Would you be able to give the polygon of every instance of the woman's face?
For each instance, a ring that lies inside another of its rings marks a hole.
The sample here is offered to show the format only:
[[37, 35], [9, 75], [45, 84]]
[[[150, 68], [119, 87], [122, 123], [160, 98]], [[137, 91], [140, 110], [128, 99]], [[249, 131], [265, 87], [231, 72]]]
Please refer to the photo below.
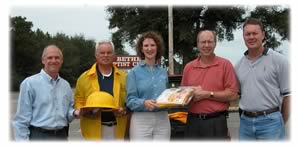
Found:
[[155, 60], [157, 52], [157, 45], [153, 39], [151, 38], [145, 38], [144, 42], [143, 40], [143, 45], [142, 52], [144, 53], [146, 61], [147, 60]]

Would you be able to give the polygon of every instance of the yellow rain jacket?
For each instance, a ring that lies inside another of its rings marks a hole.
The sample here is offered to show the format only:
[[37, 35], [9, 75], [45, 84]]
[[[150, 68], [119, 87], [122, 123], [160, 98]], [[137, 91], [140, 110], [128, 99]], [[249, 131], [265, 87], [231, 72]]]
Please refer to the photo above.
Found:
[[[85, 106], [86, 101], [89, 95], [96, 91], [99, 91], [101, 88], [98, 83], [97, 73], [96, 68], [96, 64], [94, 64], [90, 69], [86, 71], [81, 75], [77, 81], [74, 98], [75, 108], [77, 109]], [[122, 71], [121, 71], [115, 66], [113, 66], [114, 70], [114, 79], [113, 88], [114, 100], [115, 106], [121, 107], [125, 107], [126, 91], [126, 74]], [[88, 140], [101, 140], [102, 137], [101, 132], [101, 117], [100, 117], [96, 119], [92, 119], [84, 117], [80, 117], [80, 122], [81, 132], [84, 138]], [[123, 117], [116, 117], [117, 124], [115, 133], [117, 139], [124, 139], [126, 128], [127, 117], [125, 116], [121, 116]]]

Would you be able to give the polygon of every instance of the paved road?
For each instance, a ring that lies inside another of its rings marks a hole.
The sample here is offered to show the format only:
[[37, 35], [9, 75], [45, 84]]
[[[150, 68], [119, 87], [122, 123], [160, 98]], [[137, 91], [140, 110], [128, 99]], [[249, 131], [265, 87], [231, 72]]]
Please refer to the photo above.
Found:
[[[229, 118], [227, 119], [229, 131], [230, 131], [230, 135], [232, 140], [237, 140], [238, 138], [239, 121], [239, 117], [237, 112], [230, 112], [229, 114]], [[74, 120], [70, 125], [70, 133], [69, 140], [83, 140], [82, 135], [81, 137], [80, 129], [79, 120]], [[13, 92], [11, 93], [10, 94], [10, 102], [11, 106], [10, 107], [10, 121], [11, 121], [16, 111], [17, 99], [18, 94], [17, 92]], [[10, 136], [12, 140], [13, 138], [13, 132], [11, 127], [10, 129]], [[289, 137], [289, 125], [287, 125], [287, 127], [288, 135]]]

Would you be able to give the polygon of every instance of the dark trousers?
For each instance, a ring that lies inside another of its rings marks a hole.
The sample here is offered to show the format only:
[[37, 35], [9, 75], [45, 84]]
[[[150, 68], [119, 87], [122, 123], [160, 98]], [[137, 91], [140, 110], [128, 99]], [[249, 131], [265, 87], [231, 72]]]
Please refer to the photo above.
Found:
[[63, 128], [58, 130], [47, 130], [42, 128], [31, 126], [29, 128], [30, 132], [29, 139], [32, 140], [46, 140], [44, 141], [53, 140], [60, 140], [65, 141], [69, 138], [68, 137], [69, 126]]
[[185, 139], [188, 140], [197, 140], [201, 139], [212, 140], [223, 140], [228, 139], [228, 132], [226, 116], [224, 115], [220, 115], [216, 117], [207, 119], [203, 119], [196, 117], [193, 116], [189, 113], [188, 115], [186, 128], [185, 131]]

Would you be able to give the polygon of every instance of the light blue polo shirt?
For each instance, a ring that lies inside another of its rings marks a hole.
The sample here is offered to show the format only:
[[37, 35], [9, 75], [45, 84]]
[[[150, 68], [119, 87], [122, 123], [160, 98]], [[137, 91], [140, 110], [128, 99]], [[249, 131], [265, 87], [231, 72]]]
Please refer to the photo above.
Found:
[[277, 52], [270, 49], [265, 49], [262, 55], [253, 61], [248, 59], [248, 50], [243, 54], [245, 54], [237, 64], [235, 68], [238, 79], [240, 86], [241, 98], [239, 104], [240, 108], [247, 111], [260, 111], [269, 109], [277, 107], [280, 107], [284, 96], [290, 95], [290, 66], [288, 60], [282, 55]]

